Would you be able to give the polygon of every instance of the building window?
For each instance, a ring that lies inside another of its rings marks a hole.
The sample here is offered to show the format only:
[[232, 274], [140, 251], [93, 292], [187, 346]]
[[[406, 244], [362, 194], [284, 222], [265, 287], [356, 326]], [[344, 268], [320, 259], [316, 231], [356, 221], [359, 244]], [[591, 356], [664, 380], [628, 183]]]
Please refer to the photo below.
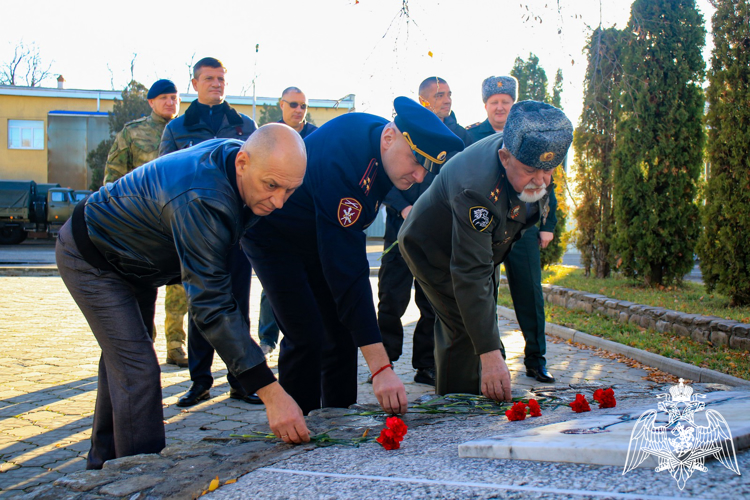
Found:
[[8, 120], [8, 149], [21, 149], [44, 150], [44, 121], [20, 120]]

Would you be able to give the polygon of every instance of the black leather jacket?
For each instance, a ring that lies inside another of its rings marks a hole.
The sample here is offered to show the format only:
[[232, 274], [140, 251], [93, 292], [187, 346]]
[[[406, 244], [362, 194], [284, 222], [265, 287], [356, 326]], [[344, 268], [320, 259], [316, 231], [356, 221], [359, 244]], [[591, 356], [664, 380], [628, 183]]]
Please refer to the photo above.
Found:
[[265, 358], [260, 348], [249, 339], [249, 327], [231, 293], [231, 277], [226, 262], [227, 253], [245, 231], [259, 219], [242, 201], [237, 191], [234, 159], [243, 142], [231, 140], [211, 140], [148, 163], [113, 183], [109, 183], [88, 198], [84, 208], [73, 216], [73, 233], [80, 252], [86, 261], [98, 268], [110, 267], [137, 286], [156, 287], [181, 280], [186, 290], [191, 314], [198, 328], [236, 376], [261, 364], [265, 367]]
[[213, 106], [212, 109], [224, 113], [222, 123], [216, 134], [201, 118], [201, 104], [196, 100], [191, 103], [184, 115], [176, 118], [169, 122], [164, 130], [159, 148], [159, 156], [187, 148], [207, 140], [218, 138], [231, 138], [245, 141], [257, 128], [256, 123], [246, 115], [239, 113], [224, 102], [220, 105]]

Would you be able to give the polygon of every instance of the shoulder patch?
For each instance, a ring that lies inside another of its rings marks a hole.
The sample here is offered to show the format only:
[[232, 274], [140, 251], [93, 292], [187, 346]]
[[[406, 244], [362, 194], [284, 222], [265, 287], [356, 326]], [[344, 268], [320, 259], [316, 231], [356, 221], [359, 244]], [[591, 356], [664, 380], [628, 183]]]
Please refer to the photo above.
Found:
[[472, 129], [480, 125], [483, 122], [477, 122], [471, 125], [466, 126], [465, 128], [468, 130]]
[[126, 126], [133, 125], [144, 121], [149, 118], [147, 117], [149, 116], [145, 116], [128, 122], [123, 126]]
[[474, 206], [469, 209], [470, 211], [469, 215], [472, 226], [478, 231], [483, 232], [489, 227], [493, 220], [494, 216], [492, 216], [487, 208], [483, 206]]
[[362, 211], [362, 206], [355, 198], [342, 198], [339, 204], [337, 214], [340, 224], [344, 227], [348, 227], [356, 223], [360, 216]]

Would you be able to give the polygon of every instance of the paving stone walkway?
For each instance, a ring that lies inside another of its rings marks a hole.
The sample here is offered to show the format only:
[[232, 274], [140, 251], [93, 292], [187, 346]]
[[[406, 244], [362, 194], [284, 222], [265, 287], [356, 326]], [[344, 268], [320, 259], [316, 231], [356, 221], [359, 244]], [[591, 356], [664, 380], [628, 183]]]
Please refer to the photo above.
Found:
[[[3, 277], [0, 281], [0, 295], [3, 299], [3, 316], [0, 320], [0, 336], [3, 348], [0, 358], [0, 496], [14, 496], [30, 492], [40, 485], [49, 485], [68, 474], [84, 470], [96, 391], [96, 378], [99, 349], [81, 314], [59, 278]], [[214, 365], [216, 379], [210, 400], [189, 409], [176, 408], [177, 398], [190, 387], [188, 370], [165, 364], [166, 351], [163, 333], [163, 296], [161, 292], [157, 309], [157, 353], [161, 363], [167, 443], [183, 473], [190, 475], [190, 449], [203, 443], [226, 443], [230, 434], [247, 434], [267, 429], [264, 407], [250, 405], [229, 399], [225, 367], [218, 357]], [[548, 342], [549, 367], [560, 385], [594, 382], [605, 386], [628, 383], [642, 384], [648, 372], [563, 342]], [[524, 394], [539, 383], [525, 376], [523, 366], [523, 338], [513, 321], [500, 319], [501, 334], [508, 353], [515, 394]], [[404, 356], [394, 366], [404, 382], [411, 403], [433, 392], [431, 387], [413, 382], [410, 336], [418, 313], [413, 302], [403, 320], [408, 325]], [[360, 360], [359, 381], [359, 402], [364, 405], [376, 403], [369, 384], [364, 383], [368, 373], [364, 361]], [[260, 290], [259, 282], [253, 280], [251, 314], [256, 319]], [[112, 498], [126, 494], [127, 485], [111, 494]], [[289, 457], [306, 450], [290, 447]], [[268, 459], [268, 463], [284, 460], [284, 454]], [[270, 366], [276, 367], [277, 352], [270, 357]], [[358, 471], [357, 463], [349, 463], [351, 473]], [[333, 485], [329, 496], [337, 497], [336, 489]], [[257, 450], [244, 457], [263, 455]], [[314, 450], [324, 454], [332, 448]], [[371, 282], [375, 288], [378, 282], [374, 277]], [[265, 463], [259, 460], [256, 469]]]

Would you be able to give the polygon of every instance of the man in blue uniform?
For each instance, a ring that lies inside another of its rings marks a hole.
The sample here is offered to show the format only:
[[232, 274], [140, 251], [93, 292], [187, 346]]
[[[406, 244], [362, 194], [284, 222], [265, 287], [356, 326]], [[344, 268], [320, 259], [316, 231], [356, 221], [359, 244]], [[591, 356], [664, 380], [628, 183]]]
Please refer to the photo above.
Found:
[[[549, 215], [539, 226], [535, 225], [526, 230], [520, 240], [516, 242], [504, 262], [511, 296], [519, 325], [525, 340], [524, 361], [528, 376], [545, 383], [552, 383], [555, 379], [546, 367], [546, 347], [544, 301], [541, 283], [541, 260], [540, 249], [546, 248], [553, 239], [555, 227], [557, 223], [557, 202], [554, 189], [549, 194]], [[488, 117], [485, 122], [468, 128], [469, 135], [474, 142], [503, 131], [509, 112], [517, 98], [517, 80], [510, 76], [491, 76], [484, 80], [482, 87], [482, 95]]]
[[[434, 386], [434, 334], [435, 314], [420, 287], [415, 281], [400, 253], [398, 246], [393, 244], [397, 241], [397, 234], [417, 198], [429, 188], [437, 172], [428, 172], [423, 182], [405, 191], [393, 188], [383, 201], [386, 208], [386, 226], [384, 238], [384, 250], [390, 249], [382, 258], [378, 274], [378, 325], [381, 331], [384, 346], [392, 363], [397, 361], [401, 355], [403, 347], [404, 331], [401, 319], [410, 302], [412, 285], [414, 285], [414, 300], [420, 312], [420, 317], [414, 329], [412, 357], [412, 365], [416, 372], [413, 381]], [[419, 98], [421, 104], [435, 113], [449, 129], [466, 143], [466, 130], [458, 124], [452, 108], [452, 94], [449, 84], [442, 78], [436, 76], [425, 79], [419, 86]], [[448, 151], [448, 159], [457, 151]]]
[[448, 151], [463, 149], [463, 143], [430, 111], [408, 98], [400, 97], [393, 102], [397, 115], [392, 122], [370, 114], [352, 113], [331, 120], [305, 139], [308, 155], [308, 167], [302, 188], [296, 191], [284, 208], [250, 229], [243, 240], [243, 245], [267, 293], [284, 336], [279, 357], [279, 381], [305, 412], [322, 407], [347, 407], [357, 401], [357, 350], [359, 346], [373, 377], [373, 391], [384, 410], [389, 413], [404, 413], [407, 407], [405, 388], [393, 371], [378, 328], [370, 283], [364, 230], [376, 216], [382, 200], [393, 186], [403, 190], [423, 180], [428, 170], [443, 162]]
[[285, 203], [304, 178], [306, 152], [301, 138], [287, 127], [272, 124], [258, 132], [246, 143], [234, 140], [213, 140], [155, 160], [106, 185], [78, 206], [70, 220], [62, 228], [56, 246], [56, 260], [63, 280], [87, 320], [101, 348], [97, 397], [87, 469], [100, 469], [106, 460], [143, 453], [159, 453], [165, 446], [160, 370], [146, 321], [151, 322], [157, 287], [182, 280], [187, 294], [190, 312], [200, 333], [214, 346], [246, 392], [256, 392], [266, 405], [271, 430], [287, 443], [309, 441], [309, 435], [300, 409], [276, 381], [259, 347], [251, 340], [248, 321], [231, 290], [232, 275], [225, 256], [247, 228]]

